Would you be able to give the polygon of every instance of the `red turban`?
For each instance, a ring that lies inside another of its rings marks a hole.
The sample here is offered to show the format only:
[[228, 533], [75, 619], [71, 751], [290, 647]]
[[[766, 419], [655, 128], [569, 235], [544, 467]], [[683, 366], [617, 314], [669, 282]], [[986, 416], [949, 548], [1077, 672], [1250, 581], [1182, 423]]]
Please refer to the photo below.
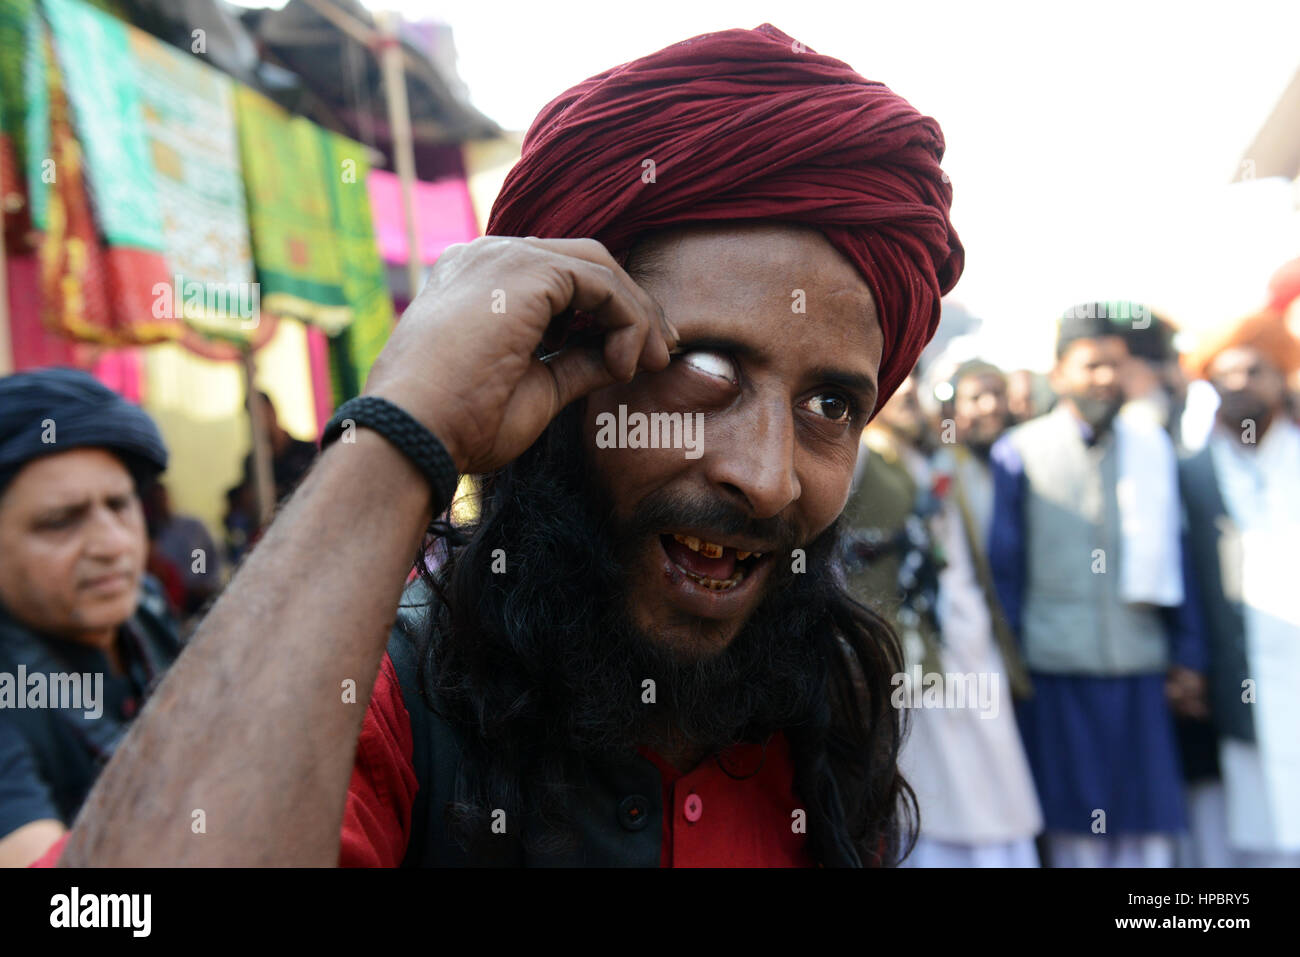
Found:
[[[945, 145], [939, 126], [879, 82], [866, 80], [841, 61], [811, 51], [768, 23], [753, 30], [735, 29], [696, 37], [589, 78], [544, 107], [525, 137], [520, 160], [507, 177], [488, 221], [488, 235], [595, 238], [621, 258], [641, 234], [693, 222], [759, 220], [792, 222], [816, 227], [859, 271], [874, 293], [883, 334], [879, 408], [905, 378], [940, 321], [940, 297], [955, 285], [963, 268], [964, 250], [949, 220], [952, 190], [939, 165]], [[654, 182], [642, 181], [644, 159], [654, 161]]]
[[1199, 345], [1198, 349], [1185, 358], [1185, 367], [1194, 378], [1208, 378], [1209, 368], [1221, 353], [1231, 348], [1248, 347], [1258, 350], [1286, 376], [1300, 369], [1300, 339], [1290, 326], [1300, 321], [1300, 308], [1292, 306], [1293, 313], [1269, 306], [1211, 331]]

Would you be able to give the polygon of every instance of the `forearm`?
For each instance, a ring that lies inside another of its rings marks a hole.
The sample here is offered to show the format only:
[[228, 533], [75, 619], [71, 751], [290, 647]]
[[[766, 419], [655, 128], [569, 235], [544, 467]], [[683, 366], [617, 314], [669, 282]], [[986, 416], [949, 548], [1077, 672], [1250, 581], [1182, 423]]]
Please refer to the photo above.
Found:
[[[207, 865], [334, 865], [357, 737], [411, 560], [431, 515], [431, 492], [421, 474], [380, 436], [359, 429], [355, 443], [337, 442], [325, 453], [201, 625], [104, 772], [75, 823], [61, 863], [74, 866]], [[355, 703], [345, 701], [344, 682], [355, 681]]]

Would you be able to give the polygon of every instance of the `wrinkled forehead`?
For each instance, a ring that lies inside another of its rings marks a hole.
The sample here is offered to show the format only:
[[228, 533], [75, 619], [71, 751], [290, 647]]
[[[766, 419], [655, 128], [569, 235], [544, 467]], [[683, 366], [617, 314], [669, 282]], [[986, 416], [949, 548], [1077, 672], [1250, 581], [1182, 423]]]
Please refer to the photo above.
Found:
[[657, 298], [670, 300], [686, 320], [715, 319], [734, 326], [757, 326], [767, 320], [781, 320], [765, 331], [793, 345], [812, 327], [833, 319], [842, 334], [852, 334], [856, 324], [862, 349], [868, 349], [871, 330], [879, 328], [876, 303], [870, 287], [855, 267], [816, 228], [796, 224], [772, 223], [715, 224], [709, 223], [669, 229], [641, 239], [626, 258], [629, 272]]
[[115, 453], [101, 448], [87, 447], [72, 449], [35, 458], [24, 464], [0, 492], [0, 510], [11, 508], [41, 508], [129, 492], [134, 486], [134, 480], [125, 463]]

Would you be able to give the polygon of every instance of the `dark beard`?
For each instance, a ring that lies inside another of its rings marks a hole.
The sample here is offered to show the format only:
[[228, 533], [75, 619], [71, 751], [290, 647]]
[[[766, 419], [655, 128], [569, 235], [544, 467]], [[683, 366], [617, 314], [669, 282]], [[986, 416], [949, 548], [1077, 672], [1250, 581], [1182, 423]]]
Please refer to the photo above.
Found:
[[[693, 502], [657, 495], [641, 503], [629, 524], [604, 531], [611, 507], [605, 495], [591, 488], [581, 501], [572, 502], [566, 514], [582, 514], [583, 532], [603, 539], [609, 571], [604, 600], [594, 610], [593, 621], [575, 624], [573, 637], [589, 661], [566, 675], [567, 698], [589, 718], [581, 723], [594, 753], [623, 750], [660, 737], [668, 727], [698, 749], [710, 754], [742, 740], [761, 741], [773, 732], [807, 718], [817, 682], [824, 680], [813, 636], [816, 629], [829, 630], [823, 582], [828, 580], [838, 528], [834, 526], [805, 547], [808, 571], [794, 574], [789, 559], [777, 561], [765, 585], [765, 597], [732, 641], [719, 655], [686, 659], [637, 626], [629, 612], [627, 564], [615, 557], [667, 526], [710, 527], [733, 534], [751, 528], [756, 537], [790, 543], [776, 552], [788, 556], [797, 543], [788, 529], [765, 534], [729, 504]], [[655, 704], [646, 704], [646, 679], [653, 680]]]
[[1108, 430], [1123, 404], [1123, 396], [1112, 399], [1099, 399], [1081, 395], [1069, 397], [1083, 420], [1093, 431], [1094, 437], [1098, 437]]
[[1256, 423], [1256, 428], [1261, 435], [1271, 419], [1274, 411], [1266, 403], [1247, 392], [1221, 393], [1217, 418], [1231, 432], [1240, 432], [1244, 427], [1243, 423], [1248, 420]]
[[[763, 601], [724, 652], [703, 660], [685, 660], [636, 628], [628, 611], [625, 565], [620, 549], [646, 523], [659, 522], [665, 509], [717, 510], [717, 503], [648, 502], [624, 529], [614, 526], [608, 497], [590, 483], [574, 410], [570, 408], [520, 460], [490, 478], [485, 485], [482, 521], [436, 576], [447, 601], [433, 645], [431, 687], [449, 721], [458, 726], [482, 775], [465, 804], [482, 808], [504, 791], [519, 794], [519, 802], [559, 818], [562, 792], [587, 763], [626, 760], [638, 745], [653, 741], [669, 724], [703, 753], [711, 754], [739, 741], [764, 741], [772, 732], [822, 720], [826, 707], [828, 658], [837, 653], [829, 609], [837, 593], [830, 563], [838, 527], [833, 526], [807, 546], [807, 572], [792, 574], [788, 560], [772, 572]], [[490, 571], [496, 549], [504, 550], [507, 572], [498, 576]], [[654, 704], [649, 701], [647, 680], [653, 681]]]
[[966, 448], [980, 461], [987, 464], [991, 458], [991, 450], [997, 439], [989, 441], [978, 438], [970, 438], [965, 443]]

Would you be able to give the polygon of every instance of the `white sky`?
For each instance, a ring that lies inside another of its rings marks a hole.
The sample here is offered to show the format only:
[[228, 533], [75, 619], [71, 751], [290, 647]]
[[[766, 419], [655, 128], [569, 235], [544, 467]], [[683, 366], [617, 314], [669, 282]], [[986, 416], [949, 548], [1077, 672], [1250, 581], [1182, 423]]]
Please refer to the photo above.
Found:
[[1191, 328], [1232, 317], [1262, 299], [1264, 281], [1278, 265], [1300, 253], [1300, 220], [1289, 184], [1271, 180], [1227, 188], [1242, 155], [1300, 63], [1300, 1], [1047, 3], [827, 0], [653, 0], [649, 2], [498, 0], [366, 0], [369, 7], [397, 9], [409, 18], [440, 18], [453, 26], [461, 73], [476, 106], [507, 128], [524, 129], [548, 100], [589, 75], [699, 33], [770, 22], [818, 52], [842, 59], [870, 79], [880, 80], [941, 123], [949, 147], [944, 164], [956, 191], [952, 217], [967, 251], [967, 270], [952, 297], [986, 320], [990, 358], [1012, 365], [1045, 366], [1056, 316], [1076, 300], [1119, 298], [1141, 299]]

